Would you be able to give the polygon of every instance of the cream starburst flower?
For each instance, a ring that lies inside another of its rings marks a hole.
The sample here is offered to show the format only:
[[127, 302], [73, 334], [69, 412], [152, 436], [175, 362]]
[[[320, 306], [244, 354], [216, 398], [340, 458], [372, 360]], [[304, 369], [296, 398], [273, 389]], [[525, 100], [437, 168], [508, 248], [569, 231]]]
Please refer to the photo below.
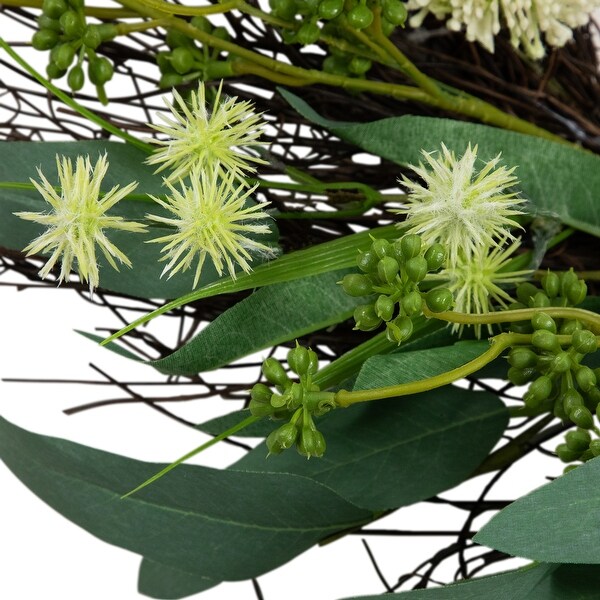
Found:
[[250, 238], [246, 234], [266, 234], [271, 231], [266, 224], [255, 224], [251, 222], [271, 218], [263, 209], [266, 204], [245, 206], [246, 200], [257, 187], [248, 188], [234, 178], [233, 174], [222, 180], [216, 172], [194, 170], [191, 174], [189, 187], [180, 181], [181, 190], [176, 189], [170, 182], [164, 180], [171, 193], [166, 201], [152, 197], [160, 205], [176, 217], [171, 218], [147, 214], [148, 219], [176, 228], [176, 232], [149, 241], [156, 243], [167, 243], [162, 250], [166, 255], [161, 259], [168, 261], [162, 274], [169, 272], [169, 278], [180, 271], [186, 271], [198, 257], [193, 286], [197, 286], [206, 257], [210, 257], [219, 275], [223, 273], [225, 264], [232, 279], [236, 277], [235, 262], [247, 273], [251, 271], [249, 263], [252, 259], [249, 251], [257, 251], [271, 255], [273, 251], [269, 247]]
[[125, 220], [119, 216], [106, 216], [107, 211], [136, 188], [138, 182], [133, 182], [120, 189], [117, 185], [101, 197], [100, 186], [108, 168], [107, 157], [104, 153], [93, 167], [88, 156], [77, 156], [74, 171], [70, 158], [56, 156], [58, 175], [61, 191], [57, 192], [42, 173], [41, 169], [37, 169], [41, 184], [31, 178], [32, 183], [52, 208], [52, 212], [18, 212], [13, 214], [23, 219], [48, 226], [47, 230], [31, 242], [24, 250], [28, 256], [52, 251], [50, 258], [38, 273], [43, 278], [47, 277], [54, 266], [61, 259], [59, 282], [69, 281], [69, 275], [75, 261], [80, 280], [89, 282], [90, 292], [99, 285], [99, 272], [96, 254], [96, 245], [113, 268], [119, 270], [115, 259], [130, 267], [131, 263], [125, 254], [109, 241], [104, 232], [105, 229], [115, 229], [141, 233], [147, 229], [145, 225]]
[[449, 29], [456, 31], [465, 30], [468, 41], [477, 41], [489, 51], [494, 53], [494, 37], [500, 32], [502, 25], [508, 29], [512, 45], [516, 48], [522, 48], [531, 58], [538, 59], [544, 57], [545, 51], [542, 39], [543, 35], [547, 44], [556, 47], [563, 47], [573, 36], [573, 29], [588, 24], [593, 11], [600, 6], [600, 0], [408, 0], [407, 8], [416, 12], [409, 21], [411, 27], [419, 27], [429, 13], [441, 20], [446, 19], [446, 24]]
[[191, 93], [189, 106], [176, 90], [172, 91], [174, 99], [172, 104], [165, 99], [165, 103], [170, 112], [170, 117], [158, 112], [158, 117], [164, 121], [166, 125], [150, 125], [156, 130], [168, 136], [167, 140], [148, 140], [163, 147], [147, 159], [147, 163], [161, 165], [156, 172], [173, 169], [166, 179], [170, 184], [189, 175], [193, 168], [199, 167], [219, 172], [223, 177], [228, 173], [233, 173], [237, 179], [242, 180], [245, 173], [252, 173], [256, 168], [249, 163], [267, 163], [263, 160], [246, 152], [249, 147], [265, 145], [259, 139], [265, 124], [260, 115], [254, 114], [252, 102], [246, 101], [238, 102], [237, 97], [221, 99], [222, 82], [218, 89], [212, 108], [207, 108], [204, 83], [200, 82], [197, 92]]
[[406, 214], [406, 224], [410, 232], [421, 236], [424, 244], [430, 245], [439, 241], [446, 249], [449, 263], [454, 264], [463, 255], [467, 259], [483, 247], [492, 247], [498, 239], [514, 239], [508, 228], [517, 225], [511, 217], [522, 212], [516, 207], [525, 201], [515, 193], [507, 190], [518, 181], [513, 174], [515, 168], [499, 167], [500, 155], [485, 164], [480, 170], [476, 170], [477, 146], [472, 148], [470, 144], [460, 160], [443, 143], [441, 154], [422, 152], [427, 165], [412, 166], [413, 171], [423, 179], [425, 186], [403, 177], [403, 183], [409, 192], [406, 199], [407, 206], [396, 211], [400, 214]]
[[[505, 308], [514, 300], [503, 286], [513, 286], [526, 280], [531, 274], [532, 270], [509, 271], [508, 267], [512, 256], [519, 247], [521, 243], [520, 239], [514, 240], [510, 244], [506, 238], [491, 246], [480, 246], [472, 256], [468, 258], [462, 255], [460, 260], [431, 278], [445, 280], [444, 286], [453, 293], [455, 301], [453, 311], [470, 314], [480, 314], [494, 311], [496, 306]], [[462, 332], [464, 326], [455, 323], [452, 330]], [[481, 335], [481, 325], [474, 326], [477, 337]], [[492, 333], [491, 324], [487, 329]]]

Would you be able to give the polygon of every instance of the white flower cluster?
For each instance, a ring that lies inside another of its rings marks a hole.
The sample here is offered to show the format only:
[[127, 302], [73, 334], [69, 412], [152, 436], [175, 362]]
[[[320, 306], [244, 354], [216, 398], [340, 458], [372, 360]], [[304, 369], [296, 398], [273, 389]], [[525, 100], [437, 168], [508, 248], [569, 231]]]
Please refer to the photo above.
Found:
[[447, 19], [446, 26], [453, 31], [465, 30], [467, 39], [471, 41], [477, 41], [489, 51], [494, 53], [494, 39], [503, 25], [509, 31], [512, 45], [516, 48], [520, 48], [533, 59], [539, 59], [544, 56], [545, 50], [542, 40], [542, 33], [548, 46], [562, 47], [573, 37], [573, 29], [588, 24], [594, 10], [600, 7], [600, 0], [408, 0], [407, 7], [410, 11], [415, 11], [409, 22], [412, 27], [419, 27], [428, 14], [432, 14], [439, 20]]

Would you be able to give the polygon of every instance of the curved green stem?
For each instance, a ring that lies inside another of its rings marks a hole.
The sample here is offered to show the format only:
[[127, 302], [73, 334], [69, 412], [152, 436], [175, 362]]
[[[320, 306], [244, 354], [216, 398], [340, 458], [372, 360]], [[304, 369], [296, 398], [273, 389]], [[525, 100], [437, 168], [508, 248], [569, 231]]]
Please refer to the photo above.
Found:
[[413, 382], [367, 390], [353, 391], [340, 390], [335, 395], [335, 403], [341, 407], [347, 407], [353, 404], [369, 401], [414, 394], [438, 388], [463, 378], [477, 371], [499, 356], [505, 350], [515, 345], [530, 344], [531, 336], [527, 334], [503, 333], [492, 338], [490, 348], [476, 358], [461, 366], [436, 376]]
[[133, 32], [143, 31], [154, 28], [159, 27], [164, 25], [163, 19], [152, 19], [140, 22], [132, 23], [121, 23], [116, 26], [117, 31], [117, 35], [126, 35]]

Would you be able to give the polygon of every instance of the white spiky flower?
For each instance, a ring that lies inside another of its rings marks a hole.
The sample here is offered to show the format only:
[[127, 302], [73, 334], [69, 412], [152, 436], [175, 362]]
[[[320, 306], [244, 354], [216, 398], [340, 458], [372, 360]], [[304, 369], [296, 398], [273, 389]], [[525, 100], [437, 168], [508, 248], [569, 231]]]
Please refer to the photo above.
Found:
[[419, 27], [427, 15], [431, 13], [440, 20], [446, 20], [446, 26], [453, 31], [465, 30], [468, 41], [477, 41], [489, 51], [494, 53], [494, 38], [500, 31], [501, 27], [505, 27], [509, 32], [512, 45], [516, 48], [520, 48], [532, 58], [539, 59], [544, 56], [545, 50], [542, 39], [543, 34], [546, 44], [556, 47], [563, 47], [573, 36], [573, 29], [588, 24], [593, 11], [600, 6], [600, 0], [408, 0], [407, 8], [416, 12], [409, 21], [411, 27]]
[[107, 211], [136, 188], [138, 182], [133, 182], [120, 189], [117, 185], [101, 197], [100, 186], [109, 166], [105, 153], [93, 167], [88, 156], [77, 156], [74, 171], [70, 158], [56, 156], [58, 175], [61, 191], [57, 192], [42, 173], [41, 169], [37, 169], [41, 184], [31, 178], [32, 183], [52, 209], [50, 213], [36, 212], [18, 212], [13, 214], [21, 218], [48, 226], [47, 230], [31, 242], [24, 250], [28, 256], [41, 253], [53, 252], [38, 274], [45, 279], [57, 262], [61, 260], [59, 282], [69, 281], [69, 275], [75, 261], [80, 280], [89, 282], [90, 292], [99, 285], [99, 273], [96, 254], [96, 245], [113, 268], [119, 270], [115, 259], [130, 267], [131, 263], [125, 254], [109, 241], [104, 232], [105, 229], [115, 229], [141, 233], [147, 229], [145, 225], [125, 220], [119, 216], [106, 216]]
[[[454, 311], [469, 314], [480, 314], [494, 311], [497, 305], [505, 309], [514, 300], [503, 286], [513, 286], [526, 280], [531, 274], [531, 270], [510, 271], [508, 267], [513, 255], [521, 243], [520, 238], [508, 244], [506, 237], [493, 246], [480, 246], [472, 256], [467, 259], [462, 253], [460, 260], [430, 278], [445, 280], [444, 284], [454, 295]], [[464, 326], [455, 323], [452, 330], [462, 332]], [[481, 325], [474, 326], [477, 337], [481, 335]], [[490, 324], [487, 329], [492, 332]]]
[[174, 99], [173, 104], [165, 99], [165, 103], [170, 112], [169, 116], [158, 112], [158, 117], [164, 121], [166, 125], [150, 125], [156, 130], [168, 136], [166, 140], [149, 139], [150, 142], [163, 146], [147, 159], [147, 163], [153, 165], [160, 164], [157, 173], [167, 169], [173, 169], [166, 177], [166, 181], [173, 183], [188, 176], [193, 169], [199, 167], [219, 172], [221, 176], [231, 173], [241, 181], [245, 174], [254, 172], [255, 168], [251, 163], [267, 163], [264, 160], [247, 152], [248, 148], [264, 145], [259, 139], [265, 124], [260, 115], [253, 112], [253, 104], [249, 101], [238, 102], [236, 97], [221, 99], [222, 82], [218, 89], [211, 109], [207, 108], [204, 83], [200, 82], [197, 92], [191, 92], [189, 105], [174, 88], [172, 92]]
[[147, 214], [148, 219], [176, 228], [176, 232], [149, 241], [156, 243], [167, 243], [161, 251], [166, 254], [161, 260], [168, 261], [162, 274], [169, 272], [169, 278], [179, 272], [188, 270], [197, 257], [197, 263], [193, 286], [197, 286], [206, 257], [210, 257], [219, 275], [223, 273], [225, 265], [232, 278], [236, 278], [235, 267], [236, 262], [246, 274], [252, 270], [249, 263], [252, 259], [251, 250], [271, 255], [273, 251], [269, 247], [250, 238], [246, 234], [270, 234], [269, 225], [252, 223], [270, 218], [263, 210], [266, 203], [246, 206], [246, 201], [257, 186], [249, 188], [236, 180], [233, 174], [222, 180], [216, 172], [194, 170], [191, 174], [189, 187], [180, 181], [180, 191], [164, 180], [171, 193], [165, 201], [153, 196], [155, 201], [172, 214], [174, 218]]
[[443, 143], [441, 153], [422, 151], [427, 165], [412, 166], [413, 171], [420, 176], [425, 185], [411, 181], [403, 176], [403, 183], [409, 192], [405, 201], [407, 206], [396, 211], [400, 214], [406, 214], [406, 222], [409, 232], [420, 235], [425, 246], [438, 242], [445, 247], [450, 265], [460, 260], [462, 254], [467, 259], [484, 247], [493, 247], [499, 239], [515, 239], [509, 228], [517, 225], [511, 217], [522, 213], [517, 206], [525, 201], [518, 197], [516, 192], [507, 190], [518, 181], [513, 174], [515, 169], [499, 166], [500, 154], [485, 164], [480, 170], [476, 170], [477, 146], [473, 148], [469, 145], [463, 156], [459, 160]]

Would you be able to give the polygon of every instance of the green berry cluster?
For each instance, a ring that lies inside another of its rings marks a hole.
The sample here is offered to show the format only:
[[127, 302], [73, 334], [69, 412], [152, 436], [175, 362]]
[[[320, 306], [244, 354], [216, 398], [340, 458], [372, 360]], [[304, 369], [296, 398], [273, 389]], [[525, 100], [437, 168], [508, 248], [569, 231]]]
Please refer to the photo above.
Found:
[[102, 42], [113, 39], [117, 34], [117, 27], [112, 24], [87, 24], [84, 11], [84, 0], [43, 0], [41, 14], [38, 19], [39, 28], [32, 37], [32, 46], [39, 51], [49, 51], [49, 61], [46, 70], [49, 79], [59, 79], [68, 73], [67, 82], [72, 91], [77, 92], [84, 86], [85, 76], [82, 64], [84, 56], [88, 57], [87, 75], [89, 80], [97, 86], [99, 100], [107, 103], [104, 86], [113, 76], [113, 65], [108, 59], [97, 55], [96, 50]]
[[[600, 415], [600, 390], [597, 385], [599, 372], [581, 363], [586, 356], [597, 351], [598, 345], [596, 335], [576, 319], [555, 319], [540, 310], [529, 322], [511, 325], [511, 330], [531, 334], [531, 345], [514, 347], [508, 355], [508, 361], [511, 366], [508, 372], [508, 378], [514, 385], [524, 385], [531, 382], [523, 400], [528, 408], [541, 412], [548, 410], [565, 422], [569, 421], [582, 429], [588, 430], [594, 427], [593, 413]], [[518, 303], [513, 304], [510, 308], [565, 306], [572, 306], [583, 301], [587, 293], [587, 285], [572, 270], [560, 275], [549, 272], [542, 278], [542, 290], [527, 282], [517, 287]], [[558, 336], [568, 336], [567, 342]]]
[[[596, 437], [593, 439], [589, 430], [582, 428], [578, 428], [568, 432], [565, 437], [565, 441], [557, 446], [555, 451], [560, 460], [566, 463], [572, 463], [576, 461], [585, 462], [600, 455], [600, 438]], [[565, 467], [565, 473], [579, 465], [572, 464]], [[598, 430], [594, 429], [595, 433], [598, 434]]]
[[290, 370], [299, 376], [299, 381], [293, 383], [281, 362], [274, 358], [268, 358], [263, 362], [262, 371], [268, 382], [275, 386], [275, 393], [265, 384], [260, 383], [253, 385], [249, 407], [251, 414], [258, 417], [268, 416], [274, 419], [286, 418], [288, 422], [276, 429], [267, 437], [266, 442], [270, 454], [278, 454], [295, 445], [300, 454], [307, 457], [320, 457], [325, 453], [326, 445], [323, 435], [316, 428], [313, 417], [322, 415], [335, 407], [332, 393], [320, 391], [320, 387], [311, 381], [318, 370], [318, 358], [316, 352], [297, 344], [288, 353], [287, 360]]
[[[231, 65], [228, 61], [219, 60], [220, 51], [197, 45], [195, 41], [178, 30], [168, 29], [165, 41], [170, 50], [158, 52], [156, 59], [161, 75], [159, 86], [163, 88], [171, 88], [198, 79], [204, 81], [223, 78], [233, 73]], [[230, 37], [226, 27], [214, 27], [208, 19], [202, 16], [197, 16], [191, 19], [190, 24], [201, 31], [208, 33], [220, 39], [228, 41]]]
[[[355, 47], [361, 47], [354, 35], [348, 29], [360, 31], [367, 28], [373, 24], [376, 12], [380, 14], [381, 30], [387, 37], [399, 26], [404, 26], [408, 14], [405, 2], [398, 0], [268, 0], [273, 15], [280, 19], [296, 24], [296, 28], [282, 30], [283, 42], [307, 45], [316, 43], [322, 34], [346, 40]], [[324, 60], [323, 69], [327, 72], [348, 76], [363, 76], [371, 67], [371, 61], [367, 58], [331, 48], [331, 55]]]
[[423, 249], [420, 236], [412, 234], [407, 234], [392, 243], [384, 239], [374, 239], [369, 249], [358, 254], [357, 265], [361, 273], [346, 274], [340, 283], [347, 294], [357, 297], [377, 295], [374, 301], [360, 305], [354, 310], [355, 329], [366, 331], [374, 330], [385, 322], [387, 338], [394, 343], [400, 344], [411, 336], [413, 329], [413, 318], [422, 314], [424, 304], [433, 312], [442, 312], [449, 309], [453, 302], [452, 292], [445, 288], [437, 288], [424, 293], [419, 288], [420, 283], [424, 280], [427, 274], [439, 271], [445, 263], [446, 257], [443, 245], [435, 244]]

